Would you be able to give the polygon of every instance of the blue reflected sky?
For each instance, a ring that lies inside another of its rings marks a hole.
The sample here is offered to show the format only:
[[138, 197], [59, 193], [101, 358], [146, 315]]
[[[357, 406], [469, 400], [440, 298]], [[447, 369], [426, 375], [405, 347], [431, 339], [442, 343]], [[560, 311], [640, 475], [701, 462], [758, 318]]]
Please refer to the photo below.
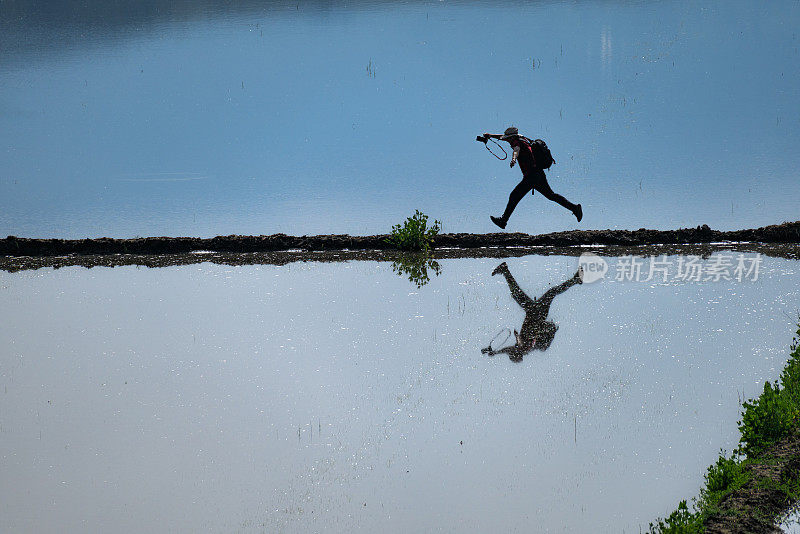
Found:
[[346, 8], [306, 2], [256, 4], [172, 3], [153, 1], [134, 5], [39, 6], [34, 4], [0, 6], [0, 236], [63, 237], [248, 234], [383, 233], [418, 209], [443, 221], [445, 231], [494, 232], [487, 215], [501, 213], [520, 172], [491, 157], [474, 139], [477, 134], [516, 125], [524, 135], [546, 139], [558, 163], [548, 172], [552, 188], [585, 208], [583, 223], [539, 195], [522, 200], [507, 229], [534, 233], [583, 228], [668, 228], [706, 224], [725, 230], [797, 220], [800, 114], [799, 4], [795, 2], [544, 2], [514, 3], [476, 2], [349, 3]]
[[[481, 348], [503, 345], [503, 333], [521, 326], [526, 313], [513, 299], [504, 277], [491, 274], [501, 260], [489, 258], [441, 260], [442, 272], [421, 290], [393, 272], [389, 262], [364, 261], [234, 266], [207, 263], [156, 269], [129, 266], [0, 272], [0, 310], [0, 459], [0, 532], [236, 532], [240, 533], [377, 532], [533, 532], [635, 533], [696, 494], [720, 449], [733, 450], [739, 438], [740, 399], [759, 395], [765, 381], [777, 379], [787, 361], [800, 299], [800, 262], [764, 256], [758, 279], [693, 282], [617, 281], [612, 273], [624, 258], [606, 257], [611, 268], [606, 280], [574, 286], [553, 300], [548, 317], [559, 328], [547, 351], [533, 350], [517, 364], [501, 353], [490, 358]], [[536, 298], [575, 273], [578, 257], [528, 256], [506, 260], [522, 291]]]

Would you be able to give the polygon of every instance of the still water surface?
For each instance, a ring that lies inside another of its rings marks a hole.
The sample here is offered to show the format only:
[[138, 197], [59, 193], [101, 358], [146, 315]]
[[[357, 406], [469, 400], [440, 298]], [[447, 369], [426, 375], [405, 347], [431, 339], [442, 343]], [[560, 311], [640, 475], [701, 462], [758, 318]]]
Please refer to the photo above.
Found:
[[[503, 352], [491, 356], [482, 349], [512, 345], [508, 331], [524, 331], [525, 310], [517, 303], [497, 259], [440, 260], [441, 272], [420, 288], [392, 272], [388, 262], [302, 263], [232, 267], [208, 263], [160, 269], [70, 267], [0, 274], [0, 512], [0, 531], [140, 532], [145, 531], [289, 532], [549, 531], [635, 532], [698, 491], [706, 465], [736, 444], [739, 400], [759, 394], [765, 380], [776, 380], [786, 361], [800, 298], [798, 261], [765, 257], [758, 280], [687, 283], [603, 282], [561, 285], [545, 316], [554, 326], [548, 347], [535, 346], [516, 363]], [[578, 259], [564, 256], [528, 256], [507, 259], [508, 273], [521, 292], [533, 299], [570, 280]]]
[[5, 2], [0, 6], [0, 236], [55, 237], [252, 234], [383, 233], [418, 209], [444, 222], [445, 231], [492, 232], [488, 214], [500, 214], [520, 172], [492, 158], [473, 138], [484, 131], [498, 132], [513, 123], [527, 136], [546, 138], [558, 162], [549, 173], [553, 189], [583, 206], [585, 218], [579, 226], [568, 212], [538, 196], [522, 202], [508, 229], [533, 233], [577, 228], [669, 228], [707, 224], [722, 229], [753, 227], [797, 219], [800, 124], [800, 5], [797, 1], [537, 2], [314, 2], [90, 2], [75, 3]]

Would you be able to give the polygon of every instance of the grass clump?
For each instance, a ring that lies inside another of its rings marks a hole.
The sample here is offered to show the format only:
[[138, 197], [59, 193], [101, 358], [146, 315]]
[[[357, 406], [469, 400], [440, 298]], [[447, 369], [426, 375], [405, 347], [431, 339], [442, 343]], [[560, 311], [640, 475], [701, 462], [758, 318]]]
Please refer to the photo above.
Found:
[[718, 504], [724, 496], [743, 485], [749, 478], [743, 467], [743, 459], [736, 450], [729, 459], [724, 451], [720, 451], [717, 461], [708, 468], [704, 477], [705, 481], [705, 487], [701, 489], [699, 497], [695, 499], [691, 511], [686, 500], [681, 501], [676, 510], [664, 519], [658, 519], [655, 524], [650, 523], [650, 532], [664, 534], [692, 534], [704, 532], [704, 520], [710, 515], [719, 511]]
[[[791, 345], [790, 358], [778, 381], [765, 383], [763, 391], [758, 398], [745, 401], [742, 405], [742, 418], [738, 424], [741, 436], [738, 447], [728, 456], [722, 450], [716, 462], [709, 467], [705, 476], [705, 484], [690, 510], [685, 500], [667, 517], [650, 524], [650, 532], [665, 534], [701, 533], [705, 531], [705, 523], [711, 516], [763, 513], [759, 510], [740, 510], [729, 506], [723, 511], [720, 504], [726, 496], [748, 484], [748, 488], [772, 488], [781, 492], [783, 502], [795, 502], [800, 494], [800, 474], [794, 473], [791, 480], [774, 481], [762, 475], [764, 466], [775, 464], [778, 460], [771, 455], [769, 448], [785, 438], [800, 435], [800, 349], [798, 342], [800, 327]], [[760, 517], [761, 520], [772, 521], [775, 517]]]
[[426, 253], [422, 252], [416, 252], [410, 253], [404, 252], [392, 261], [392, 268], [394, 272], [400, 276], [407, 276], [408, 280], [416, 285], [418, 289], [427, 284], [430, 280], [429, 269], [437, 276], [441, 273], [441, 265]]
[[428, 228], [428, 216], [416, 210], [414, 215], [405, 221], [402, 226], [399, 224], [393, 226], [390, 236], [385, 241], [401, 250], [421, 251], [428, 252], [432, 247], [434, 239], [441, 229], [441, 222], [437, 220]]
[[782, 389], [777, 381], [772, 384], [765, 382], [763, 392], [759, 398], [743, 404], [744, 409], [739, 426], [741, 433], [740, 443], [744, 453], [749, 456], [756, 455], [772, 444], [796, 431], [798, 418], [798, 405], [786, 387]]
[[698, 514], [689, 511], [686, 500], [682, 500], [675, 511], [673, 511], [666, 519], [658, 519], [656, 525], [650, 523], [650, 532], [653, 533], [675, 534], [703, 532], [702, 520]]

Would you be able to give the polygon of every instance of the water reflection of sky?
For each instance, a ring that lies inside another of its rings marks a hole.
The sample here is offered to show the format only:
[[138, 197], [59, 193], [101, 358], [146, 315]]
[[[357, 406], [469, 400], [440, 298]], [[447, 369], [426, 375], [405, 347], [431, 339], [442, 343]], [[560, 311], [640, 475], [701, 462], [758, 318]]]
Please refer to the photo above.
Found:
[[[245, 3], [236, 8], [216, 3], [165, 3], [153, 1], [126, 5], [90, 2], [87, 6], [3, 4], [0, 19], [0, 235], [80, 237], [93, 236], [259, 234], [267, 232], [380, 234], [418, 209], [444, 221], [446, 231], [491, 231], [487, 214], [500, 212], [518, 175], [473, 141], [475, 134], [515, 124], [526, 134], [547, 139], [559, 163], [549, 172], [554, 189], [583, 204], [586, 217], [579, 227], [664, 228], [706, 223], [722, 229], [763, 225], [796, 218], [798, 152], [799, 10], [797, 2], [682, 2], [380, 3], [348, 3], [348, 7], [328, 7], [326, 3]], [[576, 228], [576, 222], [563, 210], [536, 197], [523, 201], [508, 229], [539, 232]]]
[[[480, 353], [502, 328], [519, 328], [525, 316], [502, 276], [491, 276], [500, 259], [439, 260], [442, 271], [421, 288], [394, 273], [390, 262], [302, 263], [234, 267], [208, 264], [152, 269], [131, 267], [0, 272], [0, 371], [0, 455], [2, 459], [0, 530], [19, 531], [362, 531], [413, 532], [436, 529], [475, 532], [545, 529], [581, 532], [634, 532], [698, 491], [706, 466], [736, 442], [739, 399], [759, 393], [764, 380], [775, 379], [785, 363], [800, 299], [797, 261], [765, 257], [758, 281], [704, 283], [604, 281], [573, 286], [553, 299], [548, 316], [559, 328], [546, 352], [532, 351], [517, 363]], [[575, 273], [577, 257], [529, 256], [505, 260], [520, 289], [539, 297]]]

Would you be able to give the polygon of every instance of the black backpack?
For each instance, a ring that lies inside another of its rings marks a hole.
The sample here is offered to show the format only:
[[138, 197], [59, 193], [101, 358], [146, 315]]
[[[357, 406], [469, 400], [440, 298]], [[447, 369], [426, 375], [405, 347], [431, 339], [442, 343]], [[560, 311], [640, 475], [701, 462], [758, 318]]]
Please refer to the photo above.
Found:
[[536, 139], [532, 141], [526, 138], [525, 139], [531, 151], [536, 166], [541, 169], [546, 169], [550, 168], [552, 164], [556, 163], [550, 151], [545, 142], [541, 139]]

